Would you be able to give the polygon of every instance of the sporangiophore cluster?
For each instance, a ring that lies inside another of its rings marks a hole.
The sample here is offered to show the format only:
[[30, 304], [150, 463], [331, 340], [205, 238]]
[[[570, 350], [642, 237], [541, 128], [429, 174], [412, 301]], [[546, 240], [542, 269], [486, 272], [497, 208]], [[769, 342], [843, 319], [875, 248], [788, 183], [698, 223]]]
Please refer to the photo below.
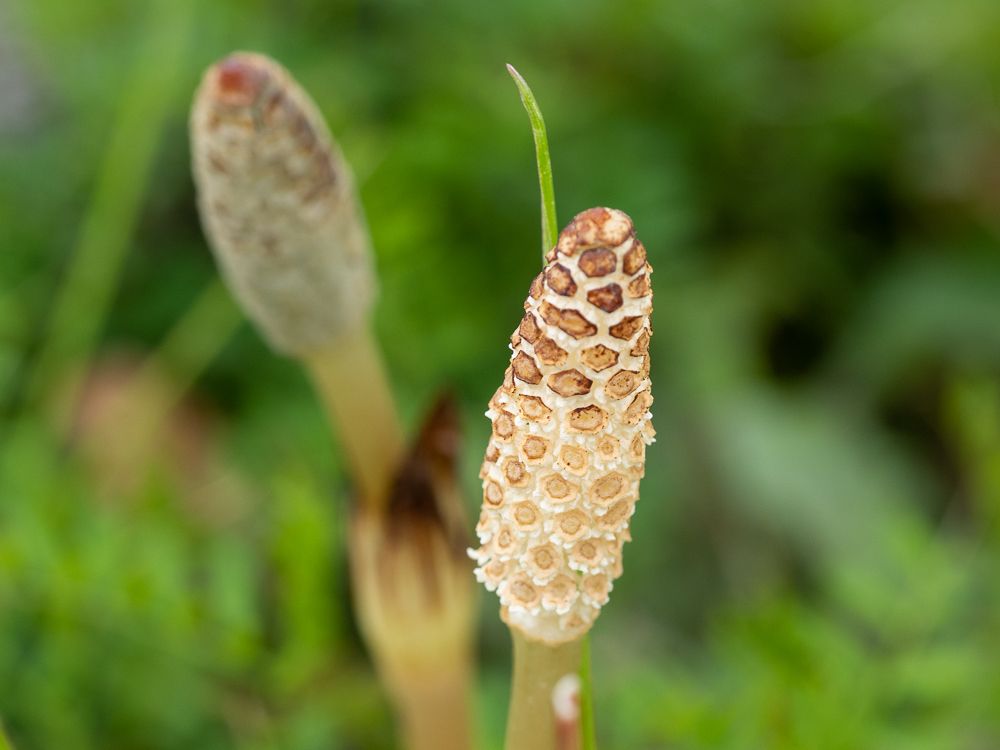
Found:
[[622, 570], [622, 555], [644, 470], [646, 446], [653, 442], [649, 364], [652, 300], [649, 265], [643, 245], [636, 239], [631, 219], [621, 211], [594, 207], [575, 216], [546, 257], [546, 268], [532, 283], [522, 319], [511, 339], [512, 356], [502, 384], [489, 403], [492, 432], [480, 474], [483, 481], [483, 505], [477, 528], [480, 547], [469, 552], [477, 563], [476, 577], [500, 597], [502, 619], [531, 639], [555, 644], [579, 639], [592, 625]]

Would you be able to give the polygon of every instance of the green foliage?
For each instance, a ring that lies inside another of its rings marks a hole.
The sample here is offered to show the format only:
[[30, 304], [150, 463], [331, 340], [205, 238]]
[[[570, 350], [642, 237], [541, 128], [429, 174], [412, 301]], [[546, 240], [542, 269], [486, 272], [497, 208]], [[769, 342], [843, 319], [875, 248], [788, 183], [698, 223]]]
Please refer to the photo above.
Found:
[[[377, 322], [403, 408], [411, 422], [441, 385], [453, 385], [466, 407], [469, 506], [487, 423], [480, 415], [504, 368], [506, 342], [537, 266], [538, 207], [532, 155], [503, 64], [514, 60], [544, 103], [564, 218], [595, 204], [630, 213], [655, 267], [654, 408], [657, 430], [623, 575], [592, 636], [599, 745], [604, 748], [965, 749], [1000, 746], [1000, 262], [995, 168], [1000, 150], [995, 112], [1000, 4], [979, 0], [670, 3], [518, 0], [509, 4], [378, 2], [70, 3], [40, 0], [0, 10], [0, 179], [0, 718], [16, 748], [390, 748], [391, 720], [353, 627], [344, 571], [347, 493], [337, 446], [300, 371], [269, 353], [224, 300], [194, 212], [186, 134], [186, 109], [202, 68], [235, 47], [259, 49], [282, 59], [315, 95], [358, 173], [383, 281]], [[73, 441], [61, 429], [74, 374], [123, 351], [141, 358], [166, 410], [160, 427], [174, 436], [143, 447], [137, 409], [105, 417], [110, 433], [78, 415]], [[509, 659], [505, 634], [484, 599], [481, 715], [485, 745], [499, 746]]]

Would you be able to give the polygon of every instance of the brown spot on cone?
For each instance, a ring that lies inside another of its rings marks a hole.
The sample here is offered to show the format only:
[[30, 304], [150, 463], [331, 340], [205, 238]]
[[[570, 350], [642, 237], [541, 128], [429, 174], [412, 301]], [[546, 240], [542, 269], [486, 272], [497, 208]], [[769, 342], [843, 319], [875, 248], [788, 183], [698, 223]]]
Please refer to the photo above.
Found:
[[561, 461], [569, 472], [579, 475], [585, 474], [588, 466], [588, 459], [587, 452], [578, 446], [574, 445], [562, 445], [559, 456]]
[[493, 434], [499, 439], [503, 441], [509, 441], [513, 435], [515, 427], [513, 415], [504, 411], [499, 414], [495, 419], [493, 423]]
[[635, 344], [630, 351], [630, 354], [634, 356], [644, 356], [648, 351], [650, 336], [648, 331], [643, 331], [637, 339]]
[[582, 433], [596, 433], [602, 431], [607, 422], [607, 415], [605, 411], [596, 405], [590, 405], [575, 409], [570, 413], [569, 420], [569, 425], [572, 430]]
[[617, 283], [612, 283], [600, 288], [591, 290], [587, 294], [587, 299], [591, 304], [608, 313], [616, 311], [622, 306], [623, 300], [621, 287]]
[[605, 386], [605, 393], [613, 399], [621, 399], [635, 391], [641, 382], [639, 373], [626, 370], [620, 370], [611, 377]]
[[539, 273], [533, 280], [529, 290], [529, 296], [534, 299], [538, 299], [542, 296], [543, 290], [543, 274]]
[[597, 327], [579, 312], [572, 309], [562, 309], [543, 301], [540, 311], [543, 318], [549, 325], [553, 325], [576, 339], [592, 336], [597, 333]]
[[530, 384], [537, 384], [541, 382], [542, 378], [542, 374], [533, 358], [522, 350], [512, 361], [512, 366], [515, 378]]
[[527, 501], [523, 501], [515, 504], [513, 512], [513, 518], [516, 525], [519, 529], [529, 531], [538, 529], [541, 525], [542, 519], [541, 513], [536, 505]]
[[558, 263], [554, 263], [545, 271], [547, 285], [558, 294], [562, 296], [571, 296], [575, 294], [577, 290], [577, 286], [572, 277], [572, 275], [566, 267]]
[[528, 464], [540, 462], [545, 456], [549, 447], [549, 442], [544, 438], [537, 436], [528, 436], [524, 441], [522, 445], [522, 452]]
[[619, 339], [628, 340], [643, 326], [644, 320], [644, 316], [628, 316], [623, 319], [609, 328], [609, 332], [611, 336]]
[[503, 504], [504, 496], [502, 488], [497, 482], [490, 480], [484, 486], [484, 502], [487, 506], [496, 508]]
[[596, 248], [583, 252], [579, 261], [579, 266], [585, 275], [592, 278], [605, 276], [612, 273], [616, 270], [618, 261], [617, 256], [614, 251], [608, 248]]
[[548, 387], [560, 396], [569, 397], [583, 395], [589, 393], [592, 385], [593, 381], [577, 370], [573, 369], [559, 372], [549, 376], [547, 383]]
[[519, 327], [518, 331], [522, 337], [530, 343], [534, 343], [537, 339], [540, 333], [538, 321], [532, 313], [526, 312]]
[[641, 242], [635, 241], [631, 249], [625, 255], [623, 261], [623, 271], [630, 276], [636, 273], [646, 265], [646, 252], [644, 247]]
[[581, 359], [585, 365], [598, 372], [602, 371], [614, 365], [618, 362], [619, 354], [614, 350], [602, 344], [582, 350]]
[[552, 366], [558, 366], [563, 364], [566, 360], [568, 355], [566, 351], [557, 345], [555, 341], [547, 337], [543, 337], [535, 343], [534, 350], [536, 355], [544, 364]]
[[517, 398], [518, 405], [523, 416], [530, 421], [537, 422], [543, 424], [547, 423], [551, 417], [552, 411], [540, 397], [520, 395]]
[[628, 293], [630, 297], [637, 298], [647, 296], [651, 291], [649, 275], [644, 273], [637, 277], [628, 284]]
[[513, 457], [508, 457], [503, 461], [502, 470], [506, 479], [510, 485], [520, 488], [528, 486], [529, 475], [523, 463]]

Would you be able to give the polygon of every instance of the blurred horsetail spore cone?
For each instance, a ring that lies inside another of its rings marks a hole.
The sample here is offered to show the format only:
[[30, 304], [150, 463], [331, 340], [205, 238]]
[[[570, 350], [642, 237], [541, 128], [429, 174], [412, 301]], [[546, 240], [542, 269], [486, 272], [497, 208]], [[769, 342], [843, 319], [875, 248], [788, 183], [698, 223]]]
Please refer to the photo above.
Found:
[[194, 171], [203, 223], [225, 278], [244, 309], [274, 348], [284, 353], [300, 355], [324, 347], [365, 322], [374, 299], [375, 283], [368, 233], [358, 204], [352, 175], [313, 101], [280, 64], [253, 53], [235, 53], [208, 69], [196, 95], [190, 122]]
[[489, 406], [492, 434], [482, 468], [483, 504], [477, 531], [481, 547], [471, 553], [477, 562], [476, 577], [500, 596], [502, 619], [530, 639], [555, 644], [576, 640], [591, 627], [622, 569], [622, 551], [644, 471], [645, 447], [653, 441], [648, 353], [652, 299], [649, 264], [629, 217], [616, 209], [593, 208], [576, 215], [547, 256], [547, 266], [531, 285], [523, 319], [511, 339], [511, 363]]

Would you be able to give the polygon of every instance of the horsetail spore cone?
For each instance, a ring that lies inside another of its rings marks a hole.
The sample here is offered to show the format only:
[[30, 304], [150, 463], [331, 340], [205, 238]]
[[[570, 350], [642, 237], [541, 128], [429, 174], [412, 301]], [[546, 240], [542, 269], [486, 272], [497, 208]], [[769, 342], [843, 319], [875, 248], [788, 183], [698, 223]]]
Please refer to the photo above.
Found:
[[477, 530], [481, 547], [471, 553], [478, 564], [476, 577], [499, 595], [503, 620], [530, 640], [556, 645], [576, 641], [591, 628], [622, 569], [622, 553], [644, 470], [646, 446], [653, 441], [648, 351], [652, 305], [651, 268], [628, 215], [614, 209], [593, 208], [576, 215], [547, 256], [545, 269], [532, 283], [521, 322], [511, 339], [512, 356], [503, 383], [489, 403], [492, 432], [482, 469], [483, 507]]
[[196, 95], [190, 122], [194, 171], [201, 217], [223, 275], [244, 311], [275, 350], [299, 358], [309, 372], [342, 439], [363, 501], [376, 506], [385, 502], [388, 484], [402, 460], [404, 443], [381, 358], [368, 324], [376, 287], [369, 236], [359, 206], [351, 173], [313, 101], [280, 64], [257, 53], [235, 53], [209, 68]]
[[365, 323], [374, 298], [375, 282], [367, 230], [358, 205], [352, 175], [315, 104], [282, 66], [265, 56], [249, 53], [235, 53], [207, 70], [196, 97], [191, 120], [194, 171], [202, 219], [229, 287], [274, 349], [296, 356], [322, 348]]

